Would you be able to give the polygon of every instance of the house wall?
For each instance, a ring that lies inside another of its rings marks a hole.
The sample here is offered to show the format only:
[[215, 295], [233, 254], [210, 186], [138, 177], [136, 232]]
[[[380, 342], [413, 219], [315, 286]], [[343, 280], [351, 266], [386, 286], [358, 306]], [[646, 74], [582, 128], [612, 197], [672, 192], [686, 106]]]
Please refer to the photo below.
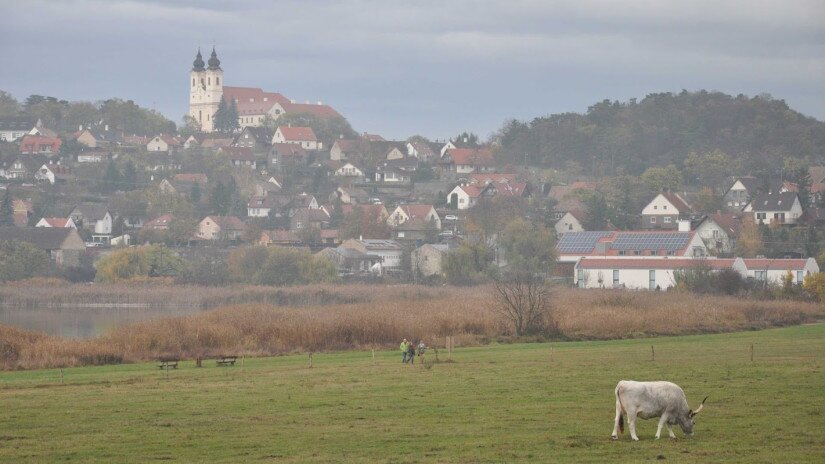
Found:
[[474, 201], [472, 201], [468, 194], [459, 186], [455, 188], [448, 194], [447, 201], [448, 205], [452, 204], [451, 202], [453, 195], [457, 195], [457, 200], [456, 205], [458, 210], [465, 210], [470, 208], [474, 205]]
[[76, 138], [77, 142], [86, 146], [90, 148], [97, 148], [98, 146], [97, 140], [95, 138], [90, 132], [85, 131]]
[[711, 255], [717, 255], [721, 253], [732, 253], [735, 246], [735, 238], [730, 237], [726, 231], [711, 219], [707, 219], [696, 230], [697, 234], [702, 238]]
[[169, 148], [167, 143], [162, 139], [157, 137], [150, 141], [147, 145], [147, 151], [154, 152], [167, 152]]
[[[656, 269], [653, 265], [651, 269], [619, 269], [618, 283], [614, 285], [613, 278], [613, 268], [587, 269], [581, 270], [575, 267], [574, 283], [580, 288], [609, 288], [650, 289], [650, 270], [655, 271], [655, 281], [653, 287], [655, 289], [657, 285], [661, 290], [665, 290], [675, 285], [674, 269]], [[601, 276], [602, 282], [598, 282]]]
[[737, 212], [742, 210], [746, 206], [750, 199], [746, 188], [738, 179], [733, 186], [727, 191], [723, 197], [723, 205], [726, 210], [730, 212]]
[[220, 227], [209, 217], [205, 218], [199, 223], [197, 236], [202, 239], [216, 240], [220, 238]]
[[425, 245], [412, 252], [411, 261], [412, 261], [413, 271], [418, 271], [423, 275], [428, 277], [434, 275], [442, 275], [442, 260], [444, 253], [428, 245]]
[[[804, 211], [803, 210], [797, 197], [790, 211], [757, 211], [753, 210], [751, 211], [754, 217], [754, 220], [758, 223], [762, 222], [768, 224], [776, 222], [780, 224], [796, 224]], [[784, 220], [780, 219], [784, 214]]]
[[581, 232], [585, 230], [582, 225], [577, 218], [568, 212], [567, 212], [555, 223], [554, 228], [558, 237], [568, 232]]

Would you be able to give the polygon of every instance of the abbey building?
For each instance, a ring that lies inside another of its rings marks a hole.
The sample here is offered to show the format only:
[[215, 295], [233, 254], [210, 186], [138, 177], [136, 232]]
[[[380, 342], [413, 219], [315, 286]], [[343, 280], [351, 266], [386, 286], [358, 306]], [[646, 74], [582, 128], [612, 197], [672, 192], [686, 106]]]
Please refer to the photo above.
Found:
[[279, 93], [265, 92], [261, 88], [225, 86], [221, 63], [214, 48], [206, 64], [199, 50], [194, 61], [190, 76], [189, 115], [199, 123], [203, 132], [214, 132], [213, 119], [222, 98], [229, 104], [234, 100], [238, 110], [238, 121], [241, 128], [261, 126], [267, 114], [275, 120], [283, 114], [308, 114], [321, 118], [341, 117], [339, 113], [331, 107], [320, 103], [298, 103]]

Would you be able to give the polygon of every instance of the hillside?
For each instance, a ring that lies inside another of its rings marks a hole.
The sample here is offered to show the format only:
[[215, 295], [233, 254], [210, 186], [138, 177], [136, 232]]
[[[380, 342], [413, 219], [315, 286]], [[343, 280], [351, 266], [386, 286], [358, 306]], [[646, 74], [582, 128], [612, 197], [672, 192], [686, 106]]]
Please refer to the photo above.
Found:
[[507, 122], [496, 137], [501, 144], [500, 161], [518, 164], [527, 163], [547, 167], [576, 169], [596, 175], [610, 175], [615, 173], [640, 174], [649, 166], [674, 164], [680, 168], [689, 153], [720, 150], [739, 160], [755, 174], [766, 173], [779, 168], [787, 156], [812, 164], [825, 162], [825, 123], [803, 115], [792, 109], [783, 101], [762, 95], [750, 98], [744, 95], [732, 96], [717, 92], [682, 92], [678, 94], [668, 93], [651, 94], [640, 101], [633, 99], [627, 102], [605, 100], [590, 107], [585, 114], [567, 113], [539, 117], [529, 122], [513, 120]]

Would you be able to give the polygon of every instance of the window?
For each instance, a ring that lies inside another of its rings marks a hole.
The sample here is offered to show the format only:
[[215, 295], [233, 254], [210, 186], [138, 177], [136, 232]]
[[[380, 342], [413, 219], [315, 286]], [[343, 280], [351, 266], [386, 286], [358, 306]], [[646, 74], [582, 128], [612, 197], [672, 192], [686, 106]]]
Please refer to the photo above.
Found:
[[577, 271], [577, 284], [578, 288], [584, 288], [586, 284], [584, 270], [580, 269], [578, 270]]
[[626, 251], [624, 250], [619, 250], [618, 253], [619, 256], [624, 256], [626, 255]]
[[756, 219], [758, 220], [762, 220], [766, 219], [766, 213], [762, 212], [762, 213], [757, 212], [759, 213], [756, 213]]
[[666, 216], [663, 221], [668, 224], [671, 223], [672, 219], [670, 216]]
[[649, 270], [649, 289], [651, 290], [655, 290], [656, 288], [656, 271], [654, 270]]
[[210, 85], [211, 85], [211, 77], [208, 77], [207, 80], [207, 84]]
[[664, 205], [663, 208], [665, 210], [667, 210], [667, 205]]
[[634, 253], [634, 255], [639, 256], [643, 253], [639, 250], [635, 250]]
[[192, 80], [192, 87], [194, 87], [196, 83], [196, 81], [194, 77]]
[[754, 276], [756, 280], [765, 281], [767, 276], [767, 271], [760, 271], [758, 270], [754, 272]]
[[719, 235], [719, 231], [715, 229], [712, 231], [712, 235], [714, 239], [717, 239]]
[[619, 285], [619, 270], [613, 270], [613, 286], [615, 286]]
[[656, 217], [651, 217], [650, 219], [650, 223], [653, 224], [654, 224], [658, 221], [656, 221]]
[[216, 77], [216, 85], [220, 85], [220, 77]]
[[803, 277], [804, 272], [800, 270], [798, 271], [797, 272], [797, 284], [802, 284], [804, 280], [804, 275]]

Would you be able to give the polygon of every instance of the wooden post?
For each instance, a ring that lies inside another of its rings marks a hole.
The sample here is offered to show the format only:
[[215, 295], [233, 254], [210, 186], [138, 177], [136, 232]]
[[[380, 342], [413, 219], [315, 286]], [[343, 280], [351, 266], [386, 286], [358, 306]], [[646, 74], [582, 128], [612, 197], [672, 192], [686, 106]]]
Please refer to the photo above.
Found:
[[750, 350], [750, 362], [753, 362], [754, 356], [754, 347], [752, 342], [750, 345], [749, 352]]
[[550, 362], [554, 361], [553, 360], [553, 347], [554, 346], [550, 345]]
[[374, 347], [371, 351], [372, 355], [372, 360], [374, 366], [376, 364], [375, 353]]
[[309, 366], [307, 367], [311, 368], [313, 367], [312, 362], [312, 358], [313, 356], [311, 351], [309, 354]]
[[241, 365], [242, 369], [244, 367], [245, 359], [245, 355], [242, 355], [242, 361]]
[[655, 362], [655, 354], [654, 347], [655, 346], [651, 345], [651, 360]]
[[60, 372], [61, 385], [62, 384], [64, 384], [64, 371], [61, 367]]
[[195, 362], [196, 362], [196, 366], [197, 368], [201, 368], [202, 366], [202, 358], [199, 354], [199, 356], [197, 356]]

